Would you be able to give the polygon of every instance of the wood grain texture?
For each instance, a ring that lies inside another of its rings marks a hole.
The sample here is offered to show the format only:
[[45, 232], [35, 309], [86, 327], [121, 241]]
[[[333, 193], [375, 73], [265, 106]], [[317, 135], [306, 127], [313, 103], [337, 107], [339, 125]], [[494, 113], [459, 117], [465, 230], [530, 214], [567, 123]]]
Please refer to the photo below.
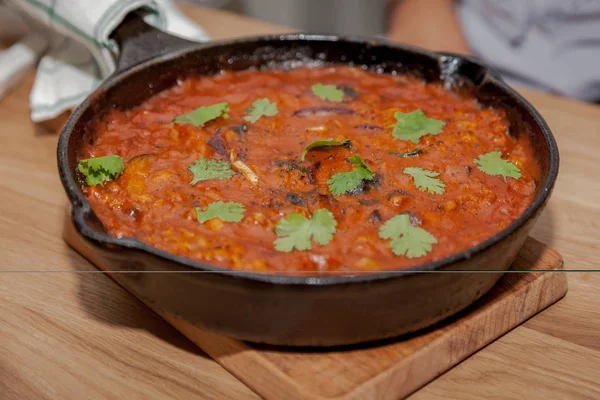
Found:
[[[197, 350], [189, 341], [106, 276], [65, 273], [0, 273], [0, 399], [103, 399], [258, 398], [255, 394], [216, 363]], [[410, 399], [534, 399], [597, 398], [591, 390], [596, 389], [600, 364], [600, 274], [589, 272], [569, 272], [569, 293], [562, 300], [486, 347], [413, 394]], [[33, 80], [31, 76], [0, 102], [0, 270], [84, 271], [96, 268], [63, 243], [61, 235], [66, 199], [58, 178], [55, 154], [57, 136], [35, 126], [29, 119], [28, 97]], [[600, 164], [596, 161], [600, 146], [600, 107], [527, 90], [521, 91], [545, 117], [557, 139], [561, 155], [561, 169], [554, 194], [531, 236], [560, 251], [567, 269], [600, 269]], [[204, 26], [217, 39], [264, 33], [282, 32], [288, 29], [226, 14], [187, 6], [185, 11]]]
[[[243, 342], [202, 330], [170, 314], [161, 314], [164, 318], [224, 367], [265, 399], [315, 400], [320, 399], [394, 399], [406, 396], [502, 335], [563, 297], [567, 290], [566, 275], [558, 273], [529, 273], [525, 274], [507, 274], [488, 294], [469, 310], [433, 329], [398, 341], [389, 340], [376, 345], [324, 350], [286, 349]], [[562, 268], [563, 262], [559, 254], [536, 240], [529, 237], [513, 265], [514, 270], [557, 270]], [[70, 223], [67, 212], [65, 238], [69, 244], [102, 270], [112, 270], [92, 246], [78, 235]], [[126, 286], [126, 281], [122, 281], [119, 274], [113, 274], [112, 278]]]

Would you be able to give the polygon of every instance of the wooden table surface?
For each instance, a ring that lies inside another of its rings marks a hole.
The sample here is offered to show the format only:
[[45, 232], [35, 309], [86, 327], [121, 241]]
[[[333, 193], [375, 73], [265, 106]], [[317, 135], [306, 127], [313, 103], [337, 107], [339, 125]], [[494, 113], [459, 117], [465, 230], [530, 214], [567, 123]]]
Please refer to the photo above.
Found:
[[[33, 125], [29, 119], [28, 96], [33, 80], [32, 75], [0, 102], [0, 293], [0, 399], [138, 399], [219, 398], [251, 399], [257, 396], [170, 326], [106, 276], [92, 272], [95, 268], [65, 244], [61, 236], [66, 199], [57, 174], [55, 155], [57, 136]], [[462, 399], [600, 398], [600, 272], [570, 272], [569, 277], [570, 290], [564, 299], [468, 359], [413, 395], [414, 399], [442, 398]], [[522, 91], [546, 118], [558, 141], [561, 157], [560, 176], [550, 203], [531, 235], [556, 249], [564, 256], [566, 270], [600, 269], [600, 107], [535, 92]], [[281, 32], [287, 29], [219, 12], [186, 7], [186, 12], [204, 26], [214, 38]]]

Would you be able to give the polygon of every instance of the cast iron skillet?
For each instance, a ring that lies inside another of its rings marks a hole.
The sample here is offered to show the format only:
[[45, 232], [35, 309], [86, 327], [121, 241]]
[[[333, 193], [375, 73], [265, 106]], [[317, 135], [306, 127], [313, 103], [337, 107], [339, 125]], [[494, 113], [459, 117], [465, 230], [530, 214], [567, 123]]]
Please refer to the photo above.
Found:
[[[204, 273], [132, 273], [118, 275], [121, 282], [141, 298], [165, 314], [171, 314], [199, 327], [244, 340], [280, 345], [324, 346], [349, 344], [386, 338], [418, 330], [437, 322], [467, 307], [491, 288], [510, 265], [549, 198], [557, 176], [559, 161], [557, 146], [548, 126], [534, 108], [486, 67], [474, 60], [450, 54], [440, 54], [394, 44], [381, 40], [305, 34], [286, 34], [198, 44], [168, 35], [149, 27], [136, 18], [128, 18], [116, 31], [115, 38], [122, 48], [117, 71], [74, 111], [61, 134], [58, 146], [58, 166], [61, 179], [72, 206], [72, 220], [77, 232], [91, 244], [113, 271], [188, 271]], [[307, 64], [320, 65], [331, 63], [347, 64], [387, 72], [414, 73], [430, 81], [442, 80], [449, 86], [461, 86], [473, 92], [482, 103], [505, 108], [511, 119], [511, 135], [530, 135], [543, 172], [537, 195], [532, 205], [510, 226], [481, 244], [441, 260], [393, 273], [377, 273], [348, 276], [289, 276], [230, 271], [167, 253], [133, 239], [110, 237], [81, 193], [76, 170], [76, 154], [82, 142], [87, 139], [87, 124], [110, 108], [125, 109], [135, 106], [154, 94], [175, 84], [177, 79], [191, 75], [211, 75], [223, 70], [240, 70], [259, 67], [286, 68]], [[419, 271], [488, 270], [494, 272], [419, 273]]]

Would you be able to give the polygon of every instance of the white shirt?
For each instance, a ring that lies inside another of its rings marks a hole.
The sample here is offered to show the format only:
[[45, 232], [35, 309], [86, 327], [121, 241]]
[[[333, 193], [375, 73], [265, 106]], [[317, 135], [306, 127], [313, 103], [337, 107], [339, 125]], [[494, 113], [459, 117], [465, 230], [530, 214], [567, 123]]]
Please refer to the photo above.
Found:
[[457, 11], [465, 36], [475, 54], [504, 75], [509, 82], [523, 84], [548, 90], [567, 96], [595, 101], [600, 99], [600, 0], [458, 0]]

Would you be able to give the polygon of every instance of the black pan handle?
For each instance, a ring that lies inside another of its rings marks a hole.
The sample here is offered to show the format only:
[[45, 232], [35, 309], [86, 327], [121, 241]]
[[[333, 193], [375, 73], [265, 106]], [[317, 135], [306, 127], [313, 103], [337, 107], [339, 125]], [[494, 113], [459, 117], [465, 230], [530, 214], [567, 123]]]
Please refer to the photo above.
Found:
[[192, 47], [197, 47], [199, 43], [168, 34], [149, 25], [143, 19], [143, 15], [139, 12], [135, 11], [128, 14], [119, 26], [115, 29], [111, 35], [111, 39], [115, 41], [119, 48], [119, 53], [116, 57], [116, 73], [126, 70], [143, 61], [166, 54], [170, 52]]

